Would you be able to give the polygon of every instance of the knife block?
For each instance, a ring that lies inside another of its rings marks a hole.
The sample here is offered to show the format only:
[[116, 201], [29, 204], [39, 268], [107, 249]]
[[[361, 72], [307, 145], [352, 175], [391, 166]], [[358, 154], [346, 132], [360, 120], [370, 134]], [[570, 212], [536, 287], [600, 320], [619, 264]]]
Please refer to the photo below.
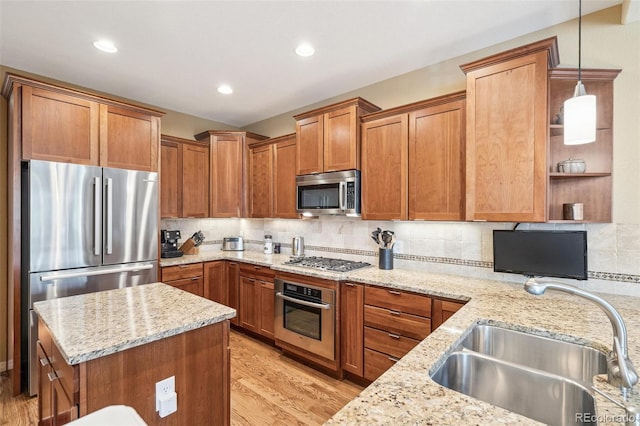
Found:
[[181, 251], [186, 255], [194, 255], [199, 253], [199, 248], [195, 246], [195, 241], [194, 243], [193, 239], [189, 238], [180, 246], [179, 250]]

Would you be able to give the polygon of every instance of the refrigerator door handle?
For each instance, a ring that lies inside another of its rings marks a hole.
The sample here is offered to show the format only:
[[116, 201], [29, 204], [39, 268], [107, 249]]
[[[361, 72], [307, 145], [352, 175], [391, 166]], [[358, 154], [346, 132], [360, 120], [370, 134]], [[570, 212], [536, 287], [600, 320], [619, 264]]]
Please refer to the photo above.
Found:
[[106, 254], [113, 254], [113, 178], [107, 178], [106, 180], [107, 198], [106, 202], [107, 206], [106, 217]]
[[98, 271], [70, 272], [54, 273], [50, 275], [44, 275], [40, 277], [40, 281], [44, 282], [57, 280], [61, 279], [65, 279], [89, 276], [105, 275], [109, 274], [125, 272], [132, 272], [151, 269], [155, 266], [152, 264], [147, 264], [145, 265], [131, 266], [125, 267], [121, 267], [97, 270]]
[[94, 177], [94, 220], [94, 255], [99, 256], [101, 253], [101, 212], [101, 177]]

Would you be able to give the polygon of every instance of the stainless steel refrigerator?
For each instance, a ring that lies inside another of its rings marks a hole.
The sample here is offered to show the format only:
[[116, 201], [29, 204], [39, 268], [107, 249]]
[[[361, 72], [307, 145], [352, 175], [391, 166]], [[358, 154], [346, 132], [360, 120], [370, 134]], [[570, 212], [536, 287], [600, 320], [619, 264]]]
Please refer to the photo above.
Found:
[[158, 174], [154, 173], [32, 160], [23, 164], [22, 175], [22, 316], [22, 354], [22, 371], [28, 372], [24, 378], [31, 396], [37, 393], [37, 358], [36, 354], [37, 320], [32, 308], [34, 302], [62, 297], [139, 285], [157, 281], [158, 233]]

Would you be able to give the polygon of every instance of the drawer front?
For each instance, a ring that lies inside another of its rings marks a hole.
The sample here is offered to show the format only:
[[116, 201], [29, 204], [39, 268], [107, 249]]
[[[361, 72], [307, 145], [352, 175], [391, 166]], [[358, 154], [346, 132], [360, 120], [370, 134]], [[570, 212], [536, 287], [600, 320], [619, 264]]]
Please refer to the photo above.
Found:
[[431, 308], [432, 302], [430, 297], [389, 289], [368, 286], [365, 289], [365, 304], [381, 307], [405, 313], [426, 317], [431, 317]]
[[52, 368], [67, 396], [71, 399], [74, 404], [78, 403], [77, 399], [79, 388], [79, 381], [77, 374], [78, 367], [67, 364], [55, 343], [51, 344], [51, 353], [50, 360]]
[[196, 264], [176, 265], [177, 266], [163, 267], [162, 270], [162, 281], [164, 282], [196, 277], [203, 275], [203, 263], [194, 263]]
[[195, 277], [191, 278], [164, 282], [167, 284], [188, 292], [195, 294], [199, 296], [204, 297], [204, 282], [203, 277]]
[[368, 327], [365, 327], [364, 336], [365, 347], [386, 354], [390, 355], [398, 359], [402, 357], [417, 345], [421, 341], [396, 334]]
[[249, 264], [240, 264], [240, 274], [245, 275], [255, 275], [273, 279], [272, 278], [275, 276], [275, 271], [268, 267], [264, 266]]
[[365, 348], [364, 353], [364, 374], [365, 378], [372, 381], [376, 379], [397, 362], [397, 358], [369, 349]]
[[365, 326], [372, 327], [415, 339], [422, 340], [431, 333], [431, 319], [376, 307], [365, 305], [364, 320]]

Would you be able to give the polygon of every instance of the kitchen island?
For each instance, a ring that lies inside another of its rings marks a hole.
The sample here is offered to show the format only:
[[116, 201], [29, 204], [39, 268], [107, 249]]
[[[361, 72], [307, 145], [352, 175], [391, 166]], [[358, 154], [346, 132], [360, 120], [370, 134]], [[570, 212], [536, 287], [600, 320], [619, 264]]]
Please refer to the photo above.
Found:
[[[40, 363], [39, 416], [46, 425], [53, 419], [67, 421], [110, 405], [128, 405], [134, 408], [148, 424], [170, 425], [205, 424], [228, 424], [230, 415], [229, 380], [229, 319], [235, 317], [235, 310], [161, 283], [143, 285], [40, 302], [33, 306], [39, 317], [39, 353]], [[177, 411], [163, 418], [156, 412], [156, 382], [175, 376], [175, 391], [177, 395]]]
[[[380, 270], [374, 266], [346, 273], [327, 272], [283, 264], [289, 257], [284, 255], [265, 255], [259, 252], [224, 252], [217, 250], [203, 250], [200, 255], [161, 261], [161, 266], [220, 260], [236, 261], [270, 267], [275, 270], [340, 281], [407, 291], [464, 302], [465, 306], [443, 324], [327, 422], [331, 425], [361, 424], [536, 424], [533, 420], [443, 387], [432, 380], [429, 374], [435, 371], [447, 355], [466, 335], [470, 328], [477, 324], [490, 324], [586, 345], [604, 352], [611, 351], [612, 327], [605, 313], [595, 304], [575, 296], [551, 291], [542, 296], [534, 296], [523, 291], [524, 277], [513, 276], [514, 281], [520, 279], [522, 283], [512, 283], [402, 269], [398, 264], [395, 270]], [[629, 339], [629, 358], [640, 364], [640, 299], [633, 297], [605, 294], [601, 295], [620, 312], [626, 323]], [[601, 424], [623, 424], [624, 411], [596, 394], [596, 408]], [[602, 376], [596, 376], [594, 385], [614, 396], [619, 396], [620, 392], [608, 385]], [[636, 388], [632, 396], [633, 404], [640, 405]], [[376, 258], [362, 256], [361, 260], [375, 264]], [[581, 286], [580, 281], [564, 280], [568, 285]], [[331, 257], [341, 257], [335, 254], [319, 253]]]

